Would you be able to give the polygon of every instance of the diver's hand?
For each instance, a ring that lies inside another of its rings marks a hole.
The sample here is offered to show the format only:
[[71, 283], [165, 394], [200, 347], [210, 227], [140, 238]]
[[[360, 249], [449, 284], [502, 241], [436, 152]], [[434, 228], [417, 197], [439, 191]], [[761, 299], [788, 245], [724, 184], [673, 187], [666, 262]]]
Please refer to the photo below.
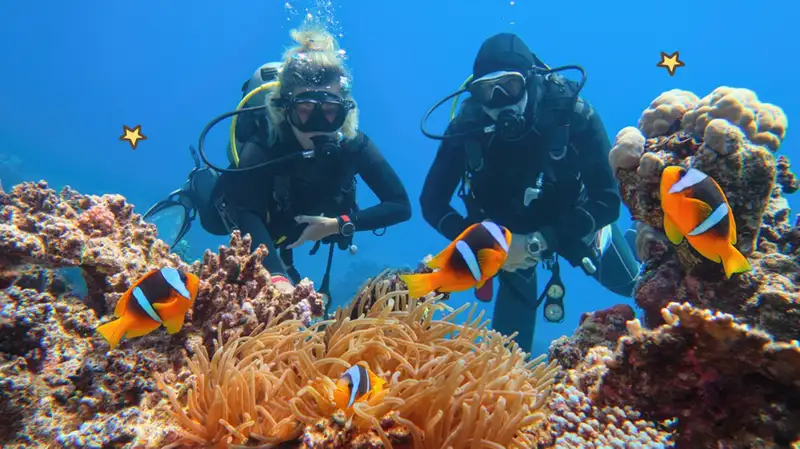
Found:
[[293, 249], [302, 245], [307, 241], [317, 241], [338, 233], [339, 231], [339, 224], [337, 219], [328, 217], [318, 216], [308, 216], [302, 215], [294, 218], [300, 224], [304, 223], [308, 224], [299, 237], [297, 241], [287, 245], [286, 249]]
[[547, 245], [541, 233], [537, 232], [530, 234], [512, 234], [512, 238], [507, 257], [502, 269], [506, 271], [513, 272], [522, 269], [522, 270], [530, 268], [536, 265], [541, 259], [543, 252], [547, 249]]

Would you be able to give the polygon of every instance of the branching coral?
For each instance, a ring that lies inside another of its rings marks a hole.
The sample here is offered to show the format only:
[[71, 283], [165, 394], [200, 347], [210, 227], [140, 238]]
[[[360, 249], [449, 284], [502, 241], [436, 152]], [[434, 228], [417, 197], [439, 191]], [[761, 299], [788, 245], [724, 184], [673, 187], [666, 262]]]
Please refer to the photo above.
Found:
[[651, 419], [660, 420], [678, 417], [678, 447], [751, 447], [788, 447], [792, 442], [800, 443], [800, 349], [797, 342], [776, 342], [768, 334], [737, 323], [733, 316], [694, 308], [688, 304], [671, 303], [662, 311], [666, 324], [652, 331], [642, 329], [637, 319], [628, 323], [631, 336], [622, 338], [613, 356], [606, 362], [607, 370], [602, 377], [597, 396], [601, 403], [631, 405]]
[[[200, 351], [191, 365], [197, 378], [185, 401], [160, 378], [159, 383], [170, 397], [174, 413], [187, 431], [186, 441], [217, 447], [291, 440], [301, 435], [301, 447], [359, 447], [367, 441], [390, 448], [398, 444], [421, 448], [466, 447], [474, 443], [497, 447], [529, 447], [532, 443], [522, 430], [543, 418], [541, 410], [556, 373], [556, 364], [544, 365], [538, 359], [526, 363], [525, 356], [508, 338], [486, 328], [480, 317], [468, 316], [466, 324], [455, 324], [455, 317], [468, 306], [454, 311], [438, 300], [423, 302], [409, 299], [403, 291], [391, 291], [373, 303], [367, 314], [351, 320], [352, 307], [360, 307], [357, 303], [337, 311], [336, 318], [307, 327], [297, 321], [287, 321], [280, 325], [269, 325], [259, 333], [224, 342], [210, 359]], [[385, 390], [349, 410], [352, 425], [342, 423], [333, 401], [334, 381], [349, 367], [359, 362], [365, 363], [387, 382]]]

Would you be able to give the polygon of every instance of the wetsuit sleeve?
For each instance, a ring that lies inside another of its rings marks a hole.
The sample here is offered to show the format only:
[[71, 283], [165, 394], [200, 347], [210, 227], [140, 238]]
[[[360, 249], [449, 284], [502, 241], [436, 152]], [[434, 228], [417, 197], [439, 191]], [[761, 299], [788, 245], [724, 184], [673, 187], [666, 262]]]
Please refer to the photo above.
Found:
[[608, 162], [608, 156], [611, 144], [600, 117], [587, 101], [580, 99], [576, 107], [576, 115], [573, 121], [574, 130], [571, 142], [577, 152], [577, 163], [586, 191], [586, 199], [576, 207], [568, 210], [561, 216], [554, 235], [544, 237], [550, 243], [551, 238], [563, 243], [576, 241], [619, 219], [621, 200], [618, 193], [617, 185]]
[[[464, 173], [465, 161], [465, 151], [462, 139], [446, 139], [440, 144], [437, 154], [426, 177], [420, 198], [420, 203], [424, 220], [448, 240], [453, 240], [461, 234], [471, 223], [451, 206], [451, 200]], [[454, 132], [452, 123], [447, 129], [446, 133]]]
[[[252, 250], [260, 244], [267, 245], [268, 253], [262, 262], [263, 266], [273, 275], [287, 275], [287, 269], [273, 243], [272, 239], [264, 221], [264, 214], [268, 205], [269, 192], [264, 189], [264, 185], [269, 174], [267, 168], [235, 173], [230, 172], [221, 174], [218, 184], [222, 189], [229, 212], [236, 226], [240, 231], [242, 235], [250, 234], [252, 241]], [[266, 155], [260, 145], [252, 139], [241, 149], [238, 168], [251, 167], [266, 161]], [[237, 168], [232, 166], [228, 168]]]
[[350, 217], [356, 231], [375, 230], [397, 224], [409, 220], [411, 216], [411, 207], [407, 192], [401, 180], [395, 171], [373, 143], [365, 136], [361, 136], [368, 141], [358, 152], [357, 163], [357, 172], [366, 184], [378, 198], [380, 203], [356, 212]]

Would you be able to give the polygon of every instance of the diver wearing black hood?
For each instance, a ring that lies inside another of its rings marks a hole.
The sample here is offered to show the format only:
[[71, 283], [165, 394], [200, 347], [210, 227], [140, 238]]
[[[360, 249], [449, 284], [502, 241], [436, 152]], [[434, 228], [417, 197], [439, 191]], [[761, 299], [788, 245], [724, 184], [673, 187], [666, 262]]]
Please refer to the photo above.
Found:
[[[420, 199], [424, 219], [446, 238], [453, 240], [470, 225], [485, 220], [491, 220], [508, 228], [513, 236], [506, 263], [498, 275], [499, 283], [492, 327], [506, 335], [518, 331], [517, 341], [523, 350], [531, 353], [537, 309], [544, 302], [544, 318], [552, 322], [562, 322], [565, 288], [559, 276], [558, 256], [598, 279], [608, 290], [630, 297], [639, 267], [625, 238], [613, 223], [619, 218], [621, 201], [608, 160], [610, 142], [599, 115], [579, 94], [585, 80], [585, 72], [580, 82], [569, 81], [558, 73], [566, 69], [583, 70], [575, 65], [551, 70], [535, 56], [518, 36], [507, 32], [490, 37], [483, 43], [474, 62], [473, 74], [462, 90], [447, 97], [429, 110], [423, 120], [422, 133], [442, 141], [426, 179]], [[446, 101], [464, 92], [471, 94], [441, 137], [431, 134], [424, 129], [425, 122], [433, 110]], [[536, 265], [540, 262], [553, 273], [541, 296], [537, 288]], [[449, 203], [460, 182], [459, 195], [465, 203], [468, 216], [462, 217]], [[493, 299], [491, 290], [488, 295], [478, 296], [484, 300]]]

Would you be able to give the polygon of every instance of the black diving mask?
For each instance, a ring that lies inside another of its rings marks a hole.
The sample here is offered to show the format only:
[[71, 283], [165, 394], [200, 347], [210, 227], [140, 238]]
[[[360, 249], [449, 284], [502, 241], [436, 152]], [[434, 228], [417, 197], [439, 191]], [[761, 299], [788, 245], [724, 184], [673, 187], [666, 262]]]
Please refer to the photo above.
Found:
[[475, 100], [486, 107], [492, 109], [497, 109], [509, 106], [518, 103], [523, 97], [525, 93], [526, 82], [525, 77], [521, 73], [513, 71], [496, 71], [488, 74], [471, 82], [467, 89]]
[[343, 126], [349, 112], [355, 107], [354, 103], [329, 92], [323, 91], [310, 91], [298, 94], [289, 99], [273, 99], [272, 102], [286, 108], [289, 122], [301, 132], [309, 133], [314, 132], [332, 133], [338, 130]]

